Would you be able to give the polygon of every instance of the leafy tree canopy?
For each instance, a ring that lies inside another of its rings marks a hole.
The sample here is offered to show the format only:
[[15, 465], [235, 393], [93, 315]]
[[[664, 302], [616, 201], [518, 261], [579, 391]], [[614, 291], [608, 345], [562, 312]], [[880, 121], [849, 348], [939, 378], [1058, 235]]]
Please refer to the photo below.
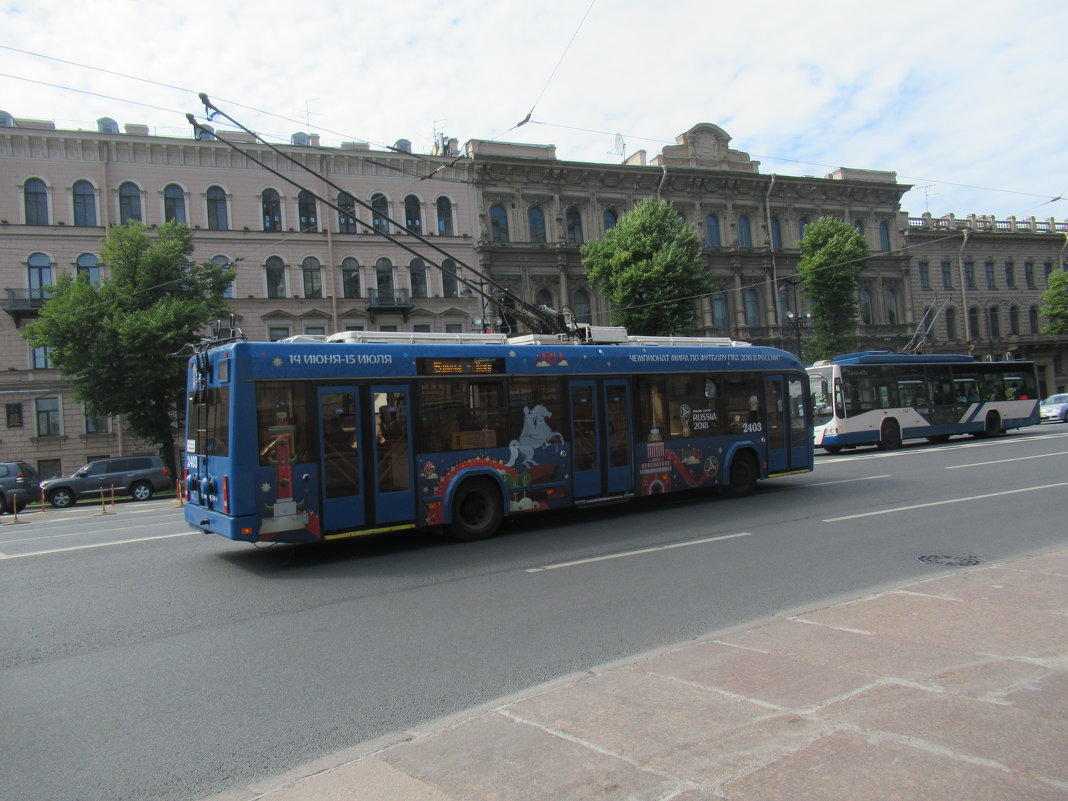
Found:
[[697, 298], [712, 291], [714, 287], [710, 276], [701, 263], [699, 238], [694, 228], [679, 219], [671, 204], [665, 201], [646, 199], [622, 215], [616, 226], [609, 230], [603, 240], [589, 243], [581, 247], [581, 255], [590, 284], [613, 304], [613, 323], [626, 327], [631, 334], [657, 335], [675, 335], [692, 331], [696, 324]]
[[1068, 334], [1068, 271], [1058, 270], [1050, 273], [1048, 280], [1048, 287], [1042, 295], [1042, 307], [1041, 312], [1049, 321], [1047, 325], [1043, 327], [1043, 333], [1050, 335], [1063, 335]]
[[811, 362], [855, 349], [855, 333], [858, 313], [857, 290], [859, 276], [867, 265], [868, 247], [862, 235], [851, 225], [830, 217], [824, 217], [806, 226], [801, 246], [801, 258], [798, 269], [804, 284], [806, 298], [810, 305], [812, 335], [805, 344], [805, 359]]
[[187, 343], [196, 341], [198, 330], [227, 311], [222, 295], [234, 276], [232, 268], [209, 262], [198, 264], [191, 260], [194, 247], [189, 227], [179, 223], [165, 223], [151, 237], [143, 224], [135, 222], [111, 228], [101, 248], [102, 262], [109, 268], [109, 278], [93, 286], [86, 276], [61, 275], [37, 319], [27, 327], [25, 336], [33, 347], [49, 347], [51, 362], [73, 386], [76, 398], [98, 414], [122, 416], [135, 435], [161, 445], [164, 458], [170, 462], [184, 399], [185, 359], [173, 356]]

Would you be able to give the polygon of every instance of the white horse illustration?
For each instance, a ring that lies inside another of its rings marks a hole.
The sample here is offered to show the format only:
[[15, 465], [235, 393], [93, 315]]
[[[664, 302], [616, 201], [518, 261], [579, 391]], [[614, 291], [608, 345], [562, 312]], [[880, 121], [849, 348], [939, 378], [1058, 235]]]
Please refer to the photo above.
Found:
[[539, 403], [532, 408], [524, 406], [524, 423], [522, 431], [517, 440], [512, 440], [509, 444], [511, 455], [510, 459], [505, 466], [512, 467], [519, 461], [521, 467], [526, 468], [539, 464], [534, 458], [534, 454], [537, 449], [547, 447], [552, 443], [562, 444], [564, 440], [560, 433], [552, 431], [546, 421], [551, 416], [551, 412]]

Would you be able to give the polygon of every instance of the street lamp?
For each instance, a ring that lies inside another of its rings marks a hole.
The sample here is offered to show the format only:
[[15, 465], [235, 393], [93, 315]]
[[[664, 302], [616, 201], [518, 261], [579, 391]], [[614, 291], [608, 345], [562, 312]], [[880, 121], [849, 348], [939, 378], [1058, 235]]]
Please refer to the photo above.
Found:
[[802, 330], [808, 323], [811, 318], [811, 314], [807, 312], [802, 314], [799, 314], [792, 311], [786, 311], [786, 317], [788, 324], [794, 328], [796, 340], [796, 348], [798, 357], [802, 359]]

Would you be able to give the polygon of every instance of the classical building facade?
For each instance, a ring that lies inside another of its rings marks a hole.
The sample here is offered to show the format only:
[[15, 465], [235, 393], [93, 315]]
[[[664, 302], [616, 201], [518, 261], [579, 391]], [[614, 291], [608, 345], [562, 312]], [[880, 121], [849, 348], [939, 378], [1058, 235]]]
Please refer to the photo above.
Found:
[[[47, 475], [69, 472], [91, 458], [155, 451], [155, 446], [129, 438], [118, 421], [88, 415], [50, 363], [47, 351], [31, 349], [21, 335], [48, 297], [48, 287], [63, 273], [84, 273], [93, 281], [108, 276], [98, 251], [109, 226], [137, 218], [151, 228], [173, 219], [193, 228], [197, 259], [232, 264], [237, 272], [228, 300], [244, 333], [254, 341], [351, 329], [468, 333], [508, 325], [484, 297], [497, 283], [529, 302], [569, 310], [579, 321], [610, 325], [610, 306], [586, 282], [578, 248], [602, 235], [643, 198], [663, 197], [701, 234], [703, 261], [719, 290], [698, 302], [700, 335], [726, 336], [800, 351], [806, 304], [796, 272], [805, 225], [827, 215], [846, 221], [862, 232], [872, 253], [860, 285], [859, 347], [896, 349], [915, 344], [922, 329], [924, 348], [1036, 357], [1049, 392], [1064, 385], [1059, 341], [1039, 334], [1033, 319], [1047, 272], [1064, 264], [1065, 223], [911, 219], [899, 209], [906, 186], [893, 173], [840, 169], [822, 178], [763, 174], [746, 153], [729, 148], [730, 136], [716, 125], [698, 124], [650, 159], [643, 150], [617, 165], [558, 160], [554, 147], [471, 140], [461, 155], [454, 140], [443, 140], [434, 155], [413, 154], [404, 139], [388, 152], [352, 142], [323, 148], [315, 135], [295, 134], [291, 143], [272, 150], [245, 134], [224, 134], [240, 151], [216, 139], [157, 137], [140, 125], [119, 126], [105, 117], [95, 131], [59, 131], [48, 121], [15, 119], [0, 111], [0, 270], [7, 314], [0, 316], [0, 386], [5, 399], [4, 453], [34, 462]], [[985, 284], [989, 262], [995, 264], [995, 284]]]

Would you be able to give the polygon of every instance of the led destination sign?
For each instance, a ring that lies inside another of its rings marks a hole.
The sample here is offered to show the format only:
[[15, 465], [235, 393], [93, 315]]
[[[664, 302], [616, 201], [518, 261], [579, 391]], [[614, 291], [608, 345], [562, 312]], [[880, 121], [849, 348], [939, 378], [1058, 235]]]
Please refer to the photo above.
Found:
[[501, 374], [505, 373], [505, 359], [497, 357], [479, 358], [475, 357], [453, 358], [440, 358], [424, 357], [419, 359], [419, 374], [444, 376], [453, 375], [480, 375]]

